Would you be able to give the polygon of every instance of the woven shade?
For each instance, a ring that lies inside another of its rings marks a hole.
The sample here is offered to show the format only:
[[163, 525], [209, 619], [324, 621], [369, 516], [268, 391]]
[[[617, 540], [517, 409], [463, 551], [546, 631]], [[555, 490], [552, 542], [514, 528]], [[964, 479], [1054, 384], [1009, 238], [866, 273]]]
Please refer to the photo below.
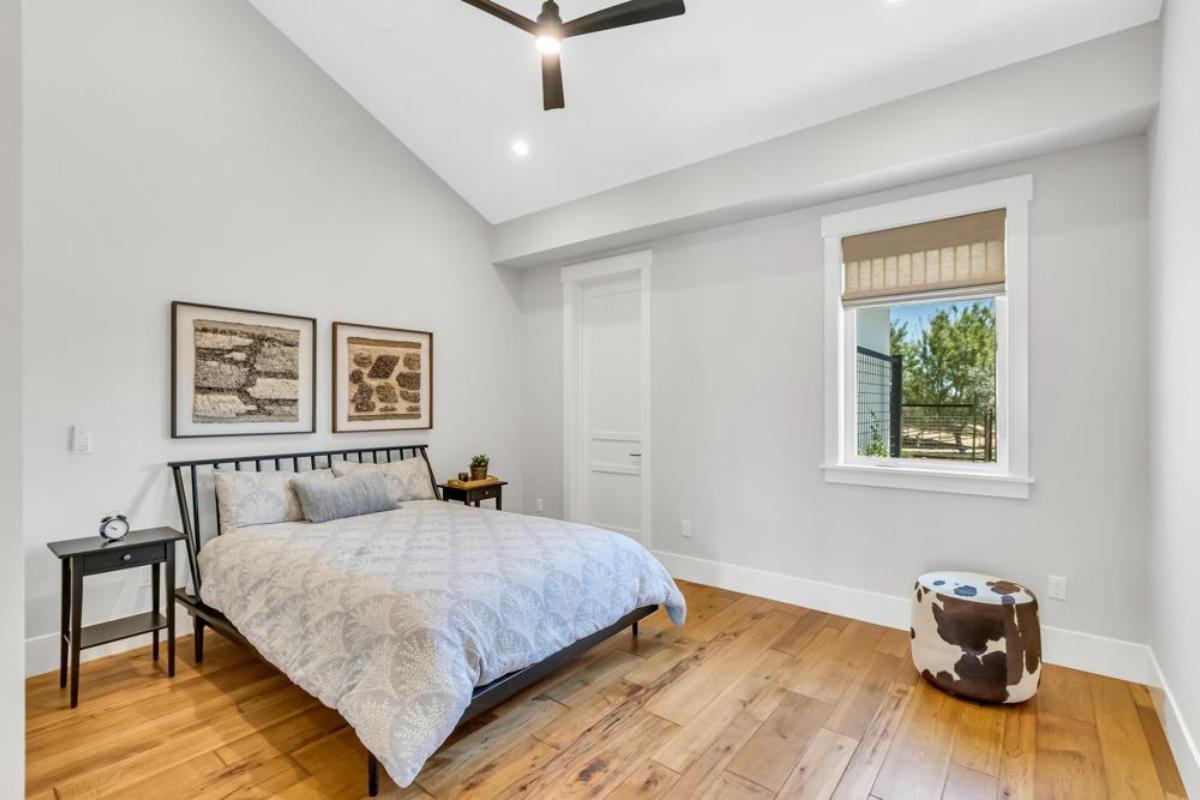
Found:
[[1005, 210], [1001, 209], [847, 237], [842, 240], [844, 272], [843, 301], [850, 301], [962, 289], [971, 287], [1002, 285], [1005, 281]]

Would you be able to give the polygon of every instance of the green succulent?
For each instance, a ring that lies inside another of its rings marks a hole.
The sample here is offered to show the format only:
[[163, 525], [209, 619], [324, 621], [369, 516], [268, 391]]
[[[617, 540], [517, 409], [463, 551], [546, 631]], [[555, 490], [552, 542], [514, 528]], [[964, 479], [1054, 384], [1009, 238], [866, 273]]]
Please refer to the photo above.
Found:
[[487, 467], [489, 464], [489, 457], [485, 454], [480, 454], [473, 457], [470, 464], [473, 467]]

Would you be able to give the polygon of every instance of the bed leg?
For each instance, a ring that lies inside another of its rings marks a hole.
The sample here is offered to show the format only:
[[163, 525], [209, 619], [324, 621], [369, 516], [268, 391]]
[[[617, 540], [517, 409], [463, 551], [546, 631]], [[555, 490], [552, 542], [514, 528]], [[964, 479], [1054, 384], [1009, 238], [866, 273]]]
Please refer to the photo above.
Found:
[[638, 638], [638, 622], [636, 621], [632, 623], [631, 629], [633, 638]]
[[193, 617], [194, 641], [194, 649], [195, 663], [202, 663], [203, 659], [204, 632], [205, 626], [203, 620], [198, 616]]
[[368, 792], [369, 796], [374, 797], [378, 795], [379, 788], [378, 785], [378, 768], [379, 766], [377, 758], [372, 754], [368, 753]]

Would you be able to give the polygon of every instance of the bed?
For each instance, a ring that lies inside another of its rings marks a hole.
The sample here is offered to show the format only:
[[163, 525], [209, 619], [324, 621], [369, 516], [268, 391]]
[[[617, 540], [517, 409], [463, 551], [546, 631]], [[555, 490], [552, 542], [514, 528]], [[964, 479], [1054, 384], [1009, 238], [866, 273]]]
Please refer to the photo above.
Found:
[[[170, 463], [188, 547], [190, 585], [175, 596], [193, 617], [196, 661], [203, 660], [204, 630], [209, 627], [255, 650], [318, 700], [342, 713], [368, 751], [368, 790], [376, 795], [380, 762], [401, 787], [412, 783], [425, 761], [458, 725], [484, 712], [628, 626], [636, 632], [637, 622], [663, 605], [674, 622], [682, 624], [685, 612], [683, 597], [663, 567], [641, 545], [620, 534], [571, 523], [430, 500], [410, 500], [397, 509], [321, 523], [285, 522], [223, 530], [215, 500], [206, 516], [206, 469], [300, 472], [330, 467], [338, 460], [388, 464], [394, 459], [421, 458], [435, 487], [425, 445], [330, 451]], [[208, 515], [214, 520], [215, 536], [199, 534]]]

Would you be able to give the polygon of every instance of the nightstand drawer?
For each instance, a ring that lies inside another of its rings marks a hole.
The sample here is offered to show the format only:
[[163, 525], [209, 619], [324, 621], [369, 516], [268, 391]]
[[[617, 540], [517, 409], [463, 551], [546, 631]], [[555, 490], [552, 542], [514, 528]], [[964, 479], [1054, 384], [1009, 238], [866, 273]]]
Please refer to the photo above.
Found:
[[471, 491], [471, 498], [480, 500], [495, 498], [501, 496], [501, 485], [494, 485]]
[[167, 544], [157, 543], [143, 546], [123, 548], [105, 552], [94, 553], [83, 556], [83, 574], [89, 575], [165, 561]]

